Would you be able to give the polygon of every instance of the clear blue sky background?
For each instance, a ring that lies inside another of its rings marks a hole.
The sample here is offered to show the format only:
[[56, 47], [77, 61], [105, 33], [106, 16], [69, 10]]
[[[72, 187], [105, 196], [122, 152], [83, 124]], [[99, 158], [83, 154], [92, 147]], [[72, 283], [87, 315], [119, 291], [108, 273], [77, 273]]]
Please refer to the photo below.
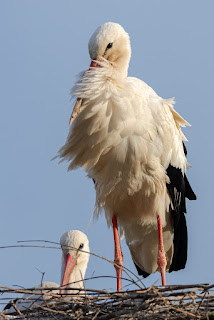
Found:
[[[23, 0], [15, 1], [1, 0], [0, 5], [0, 104], [1, 108], [0, 127], [1, 155], [0, 206], [1, 210], [0, 237], [0, 245], [13, 245], [18, 240], [41, 239], [57, 241], [64, 232], [70, 229], [80, 229], [89, 236], [91, 251], [113, 260], [114, 255], [112, 230], [107, 228], [104, 216], [87, 228], [94, 208], [95, 194], [93, 184], [80, 169], [67, 174], [67, 165], [51, 160], [65, 141], [68, 131], [68, 122], [73, 107], [70, 101], [69, 90], [73, 85], [79, 72], [88, 68], [90, 62], [87, 46], [89, 37], [99, 25], [108, 21], [119, 22], [130, 35], [132, 47], [132, 57], [128, 74], [143, 79], [161, 96], [165, 98], [176, 97], [176, 109], [193, 127], [183, 130], [187, 137], [188, 159], [192, 166], [188, 173], [189, 179], [198, 197], [197, 201], [187, 203], [188, 211], [189, 249], [186, 270], [167, 274], [167, 284], [208, 282], [213, 283], [213, 197], [213, 123], [214, 113], [213, 109], [214, 37], [214, 1], [175, 1], [171, 0], [129, 1], [114, 0], [104, 1], [87, 1]], [[55, 250], [14, 248], [16, 249], [0, 249], [0, 285], [9, 286], [17, 285], [30, 287], [40, 282], [41, 276], [37, 269], [45, 272], [45, 280], [60, 282], [60, 251]], [[91, 256], [86, 276], [97, 275], [115, 275], [113, 265]], [[116, 286], [115, 280], [103, 279], [88, 282], [86, 287], [115, 290]], [[125, 266], [136, 272], [124, 240], [122, 244]], [[157, 273], [144, 280], [145, 285], [149, 286], [155, 282], [160, 285], [160, 275]]]

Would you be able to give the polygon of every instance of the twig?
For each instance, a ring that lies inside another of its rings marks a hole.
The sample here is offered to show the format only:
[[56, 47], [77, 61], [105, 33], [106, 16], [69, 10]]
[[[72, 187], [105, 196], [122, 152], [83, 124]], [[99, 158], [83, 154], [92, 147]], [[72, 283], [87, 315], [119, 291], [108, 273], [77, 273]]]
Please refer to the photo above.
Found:
[[16, 305], [12, 299], [10, 302], [12, 306], [18, 314], [22, 316], [23, 315]]
[[63, 311], [53, 309], [40, 305], [34, 305], [38, 308], [41, 308], [42, 309], [50, 312], [57, 313], [61, 314], [66, 315], [67, 313]]

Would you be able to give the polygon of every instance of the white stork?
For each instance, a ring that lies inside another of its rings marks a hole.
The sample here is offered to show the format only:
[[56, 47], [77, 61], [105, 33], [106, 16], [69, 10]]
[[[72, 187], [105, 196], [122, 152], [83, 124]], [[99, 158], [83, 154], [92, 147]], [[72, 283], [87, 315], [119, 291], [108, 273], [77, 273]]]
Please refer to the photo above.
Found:
[[[16, 311], [13, 307], [13, 302], [18, 309], [18, 310], [22, 310], [32, 308], [37, 306], [35, 305], [39, 305], [51, 302], [51, 295], [55, 295], [60, 293], [64, 293], [64, 290], [68, 294], [76, 294], [81, 293], [81, 289], [84, 288], [84, 278], [88, 263], [90, 250], [89, 247], [89, 242], [87, 236], [82, 232], [78, 230], [70, 230], [61, 236], [60, 243], [62, 250], [61, 277], [61, 287], [67, 287], [66, 291], [63, 289], [59, 290], [59, 285], [53, 282], [46, 281], [41, 284], [36, 285], [36, 290], [34, 291], [43, 295], [31, 294], [24, 294], [22, 298], [16, 299], [12, 302], [8, 303], [4, 309], [6, 313], [10, 313]], [[50, 290], [47, 288], [51, 288]]]
[[188, 164], [186, 158], [186, 150], [183, 142], [185, 138], [179, 126], [189, 125], [173, 108], [174, 100], [160, 98], [151, 87], [141, 80], [127, 76], [131, 52], [129, 36], [119, 24], [110, 22], [102, 25], [94, 32], [89, 41], [89, 53], [92, 60], [89, 70], [81, 74], [79, 79], [72, 90], [72, 94], [78, 97], [70, 120], [72, 124], [65, 144], [59, 151], [58, 156], [63, 160], [69, 161], [69, 170], [81, 166], [94, 181], [96, 192], [96, 206], [98, 215], [103, 208], [109, 226], [112, 222], [114, 235], [115, 251], [115, 265], [117, 276], [117, 290], [121, 290], [121, 276], [123, 261], [118, 231], [118, 225], [121, 233], [125, 235], [126, 242], [139, 274], [145, 277], [159, 269], [162, 277], [162, 284], [165, 285], [165, 270], [170, 272], [185, 268], [187, 256], [187, 231], [185, 215], [186, 210], [185, 198], [192, 200], [197, 199], [185, 175]]

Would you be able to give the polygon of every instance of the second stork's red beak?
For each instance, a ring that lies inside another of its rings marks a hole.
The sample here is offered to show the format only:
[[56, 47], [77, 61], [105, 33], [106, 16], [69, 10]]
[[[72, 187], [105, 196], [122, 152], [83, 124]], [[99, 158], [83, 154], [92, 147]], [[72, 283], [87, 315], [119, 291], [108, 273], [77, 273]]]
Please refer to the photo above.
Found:
[[[77, 257], [75, 258], [72, 257], [71, 254], [68, 253], [66, 258], [66, 262], [64, 272], [63, 279], [61, 285], [61, 287], [65, 287], [69, 282], [70, 277], [74, 269], [74, 268], [77, 264]], [[61, 294], [64, 293], [64, 289], [61, 289], [60, 292]]]

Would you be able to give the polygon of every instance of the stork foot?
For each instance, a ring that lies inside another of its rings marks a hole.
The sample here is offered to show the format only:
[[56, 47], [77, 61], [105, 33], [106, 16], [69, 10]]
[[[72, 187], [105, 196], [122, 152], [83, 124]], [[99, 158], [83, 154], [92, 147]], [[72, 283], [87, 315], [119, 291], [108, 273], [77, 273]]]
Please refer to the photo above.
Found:
[[162, 283], [163, 286], [167, 285], [166, 284], [166, 280], [165, 276], [166, 270], [167, 261], [166, 260], [166, 256], [163, 243], [162, 225], [161, 219], [158, 214], [157, 218], [158, 228], [158, 252], [157, 263], [159, 267], [161, 275]]
[[121, 249], [119, 236], [117, 224], [117, 219], [115, 215], [114, 215], [112, 219], [113, 228], [114, 240], [115, 250], [114, 261], [115, 265], [114, 266], [116, 271], [117, 281], [117, 291], [121, 292], [121, 279], [122, 275], [123, 259], [123, 255]]

